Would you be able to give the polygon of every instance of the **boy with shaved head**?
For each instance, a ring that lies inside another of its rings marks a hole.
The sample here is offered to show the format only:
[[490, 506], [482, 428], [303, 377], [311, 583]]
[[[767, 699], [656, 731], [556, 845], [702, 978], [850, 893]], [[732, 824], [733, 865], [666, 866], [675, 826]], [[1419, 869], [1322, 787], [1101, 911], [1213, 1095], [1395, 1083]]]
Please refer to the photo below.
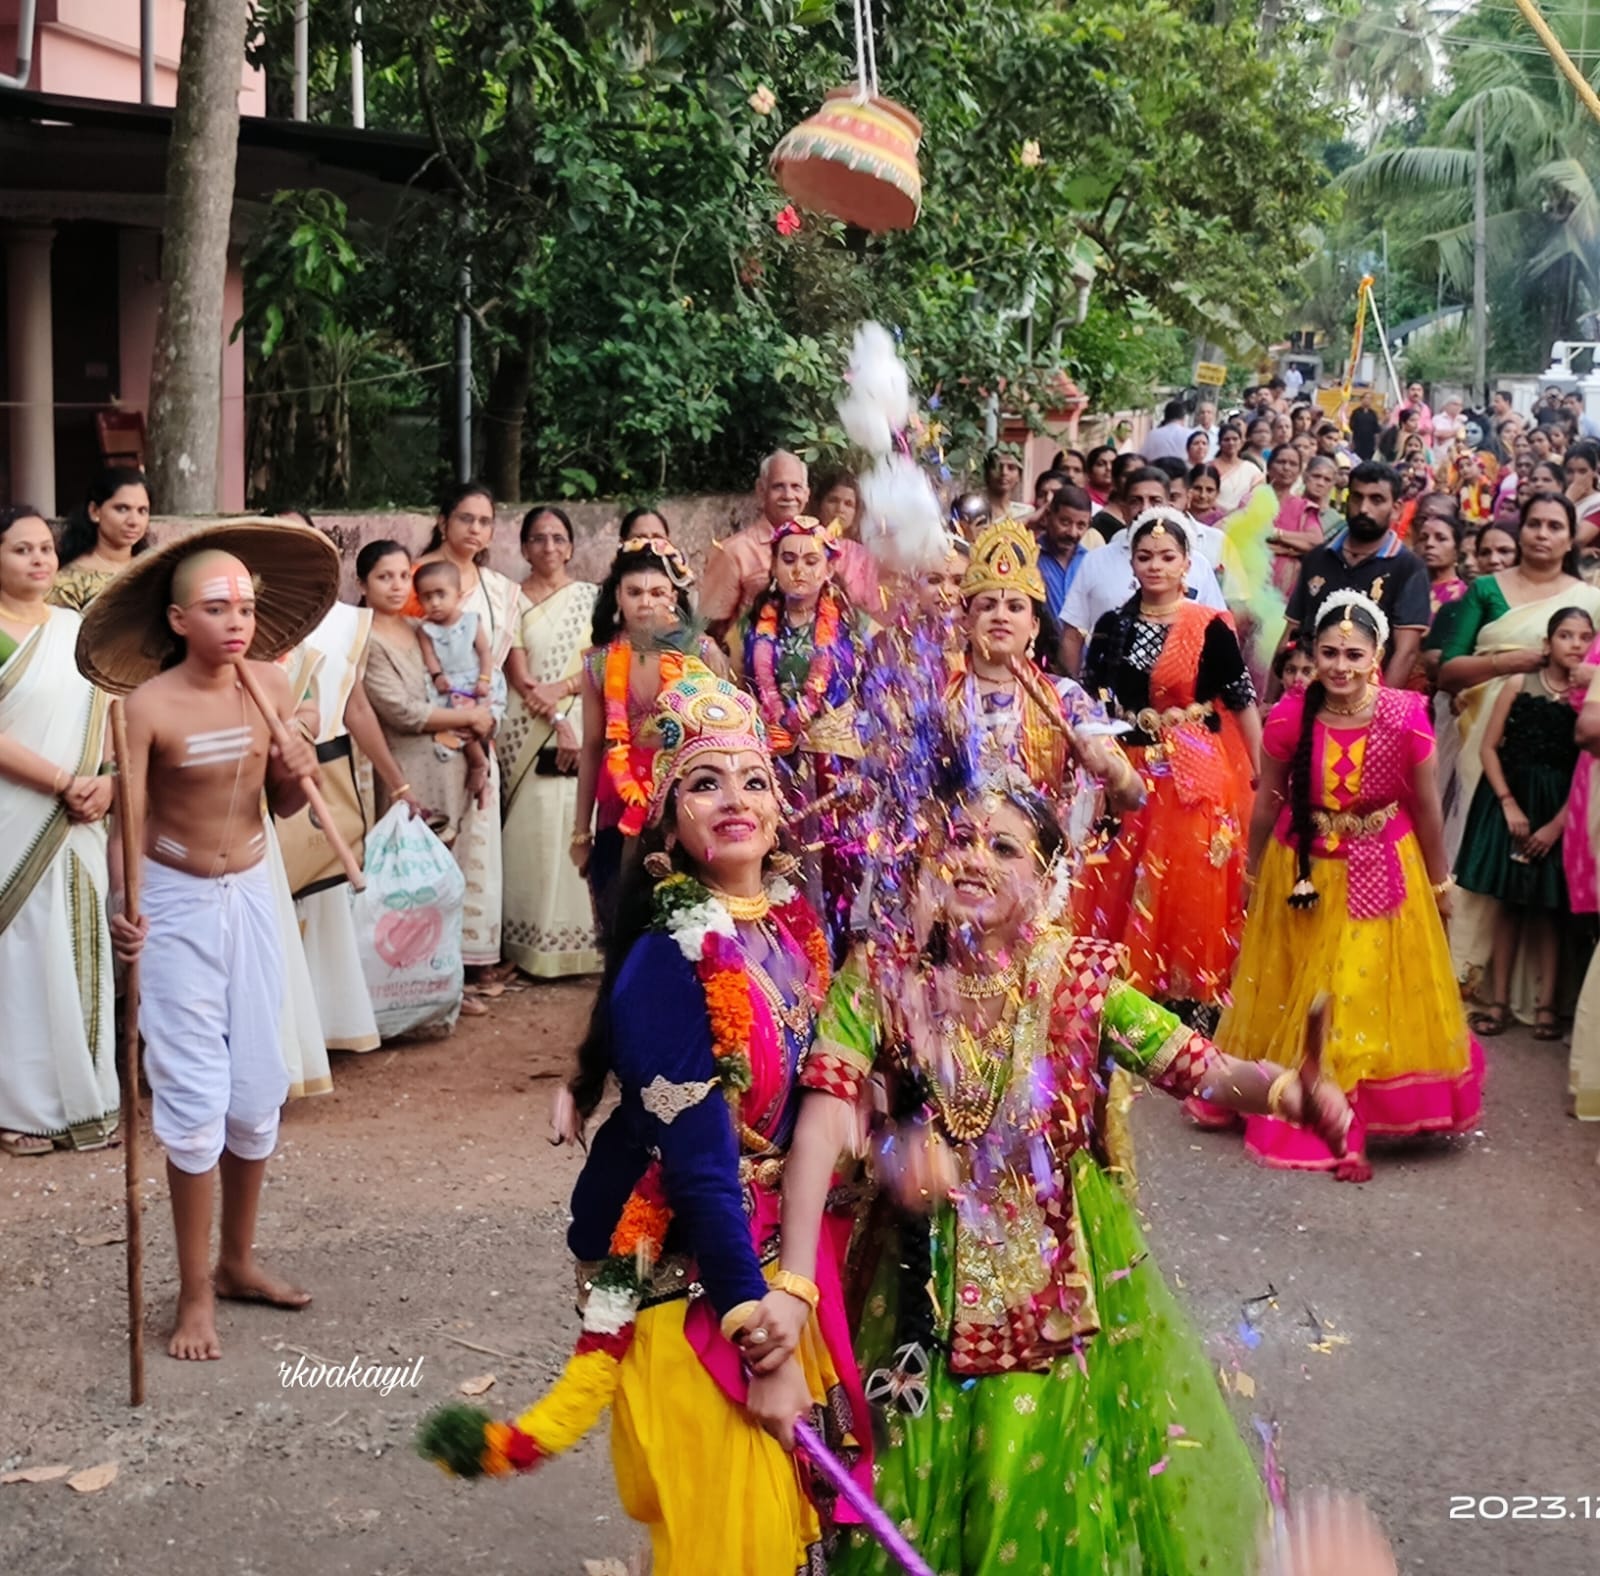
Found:
[[[136, 926], [120, 915], [111, 921], [114, 944], [125, 962], [141, 957], [140, 1029], [145, 1041], [154, 1133], [166, 1147], [180, 1274], [177, 1319], [167, 1350], [177, 1359], [206, 1360], [221, 1356], [214, 1315], [216, 1296], [299, 1309], [309, 1295], [267, 1274], [255, 1261], [253, 1246], [260, 1193], [289, 1084], [278, 1033], [284, 963], [265, 855], [262, 789], [276, 814], [293, 814], [305, 803], [298, 778], [316, 772], [316, 757], [282, 671], [267, 661], [248, 664], [280, 719], [300, 729], [280, 753], [235, 671], [255, 638], [257, 583], [245, 563], [225, 552], [203, 549], [177, 561], [165, 619], [180, 648], [180, 660], [133, 690], [126, 703], [130, 821], [143, 829], [142, 913]], [[220, 1169], [223, 1201], [220, 1254], [213, 1273], [210, 1262], [212, 1198]]]

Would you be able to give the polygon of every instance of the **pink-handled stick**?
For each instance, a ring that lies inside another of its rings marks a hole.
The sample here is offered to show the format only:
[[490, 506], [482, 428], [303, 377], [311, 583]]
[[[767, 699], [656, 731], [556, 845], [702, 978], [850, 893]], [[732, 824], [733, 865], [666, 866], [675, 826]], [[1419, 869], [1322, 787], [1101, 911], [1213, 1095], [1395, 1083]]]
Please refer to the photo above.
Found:
[[867, 1491], [859, 1485], [840, 1461], [828, 1449], [811, 1425], [797, 1418], [795, 1425], [796, 1439], [812, 1463], [847, 1503], [861, 1516], [863, 1525], [909, 1576], [935, 1576], [931, 1569]]

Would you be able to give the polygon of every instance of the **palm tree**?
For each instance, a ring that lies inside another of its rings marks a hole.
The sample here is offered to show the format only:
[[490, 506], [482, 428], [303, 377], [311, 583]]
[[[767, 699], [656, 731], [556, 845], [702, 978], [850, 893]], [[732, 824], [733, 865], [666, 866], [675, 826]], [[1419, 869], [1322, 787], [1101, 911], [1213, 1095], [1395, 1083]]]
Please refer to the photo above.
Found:
[[[1482, 38], [1485, 25], [1496, 31], [1500, 16], [1466, 14], [1444, 37], [1460, 42], [1454, 109], [1428, 144], [1379, 150], [1339, 176], [1339, 182], [1357, 202], [1406, 203], [1446, 281], [1464, 293], [1471, 288], [1473, 261], [1474, 136], [1478, 114], [1482, 113], [1486, 168], [1488, 265], [1497, 277], [1514, 277], [1525, 292], [1540, 297], [1545, 341], [1568, 336], [1578, 315], [1594, 303], [1600, 284], [1600, 194], [1590, 173], [1600, 167], [1600, 128], [1543, 54], [1514, 47], [1534, 39], [1525, 28], [1506, 29], [1512, 37]], [[1578, 52], [1592, 13], [1595, 40], [1600, 41], [1600, 0], [1584, 0], [1580, 9], [1550, 16], [1553, 28]]]
[[1330, 88], [1339, 101], [1358, 104], [1363, 112], [1365, 146], [1373, 148], [1400, 108], [1418, 106], [1434, 88], [1436, 65], [1433, 40], [1438, 28], [1426, 0], [1383, 0], [1377, 4], [1367, 4], [1340, 22], [1328, 47], [1332, 65]]

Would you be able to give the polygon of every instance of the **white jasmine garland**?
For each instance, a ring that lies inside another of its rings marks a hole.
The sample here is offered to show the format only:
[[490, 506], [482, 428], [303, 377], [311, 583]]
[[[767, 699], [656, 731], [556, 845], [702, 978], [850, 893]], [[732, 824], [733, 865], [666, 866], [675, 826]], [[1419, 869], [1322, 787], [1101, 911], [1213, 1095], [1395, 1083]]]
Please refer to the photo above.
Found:
[[769, 901], [773, 906], [781, 908], [794, 901], [798, 895], [795, 888], [782, 876], [773, 879], [767, 886], [766, 893]]
[[596, 1287], [591, 1292], [583, 1314], [583, 1328], [588, 1334], [615, 1335], [634, 1321], [637, 1312], [638, 1300], [634, 1293], [618, 1287]]
[[713, 897], [703, 902], [675, 914], [669, 926], [669, 932], [691, 964], [702, 960], [708, 936], [714, 934], [733, 939], [737, 934], [734, 922], [724, 905]]

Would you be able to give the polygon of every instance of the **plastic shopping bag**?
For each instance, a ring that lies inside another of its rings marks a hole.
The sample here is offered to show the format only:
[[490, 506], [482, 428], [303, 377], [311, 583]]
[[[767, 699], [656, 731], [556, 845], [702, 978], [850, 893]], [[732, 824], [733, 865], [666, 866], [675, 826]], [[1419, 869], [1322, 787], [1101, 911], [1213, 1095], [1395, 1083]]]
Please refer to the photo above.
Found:
[[412, 818], [404, 804], [395, 804], [368, 834], [365, 847], [366, 890], [352, 899], [363, 972], [381, 1037], [387, 1039], [424, 1026], [453, 1025], [459, 1013], [463, 991], [461, 937], [465, 879], [450, 852], [421, 818]]

